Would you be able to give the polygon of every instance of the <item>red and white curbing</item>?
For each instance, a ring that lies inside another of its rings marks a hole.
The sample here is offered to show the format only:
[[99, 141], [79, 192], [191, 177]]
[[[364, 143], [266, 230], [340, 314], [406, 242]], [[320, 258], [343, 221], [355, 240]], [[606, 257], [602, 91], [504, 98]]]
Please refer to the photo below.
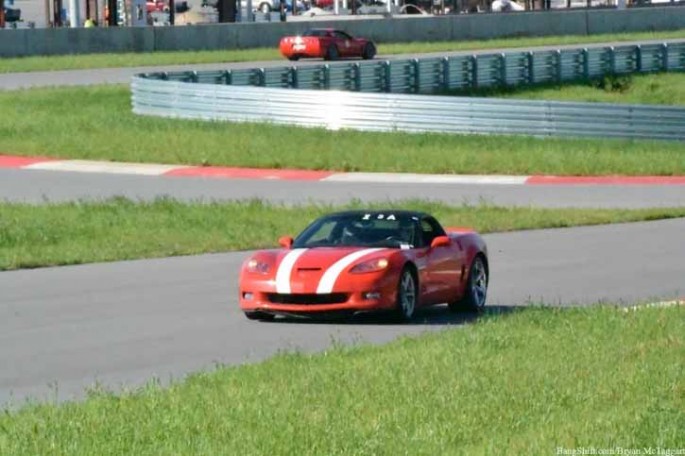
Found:
[[192, 166], [77, 160], [63, 160], [47, 158], [0, 155], [0, 168], [54, 171], [152, 176], [217, 178], [226, 179], [253, 179], [363, 183], [459, 184], [484, 185], [685, 185], [685, 176], [548, 176], [540, 175], [526, 176], [504, 175], [456, 175], [400, 173], [372, 173], [358, 172], [340, 173], [328, 171], [285, 169], [269, 169], [209, 166]]

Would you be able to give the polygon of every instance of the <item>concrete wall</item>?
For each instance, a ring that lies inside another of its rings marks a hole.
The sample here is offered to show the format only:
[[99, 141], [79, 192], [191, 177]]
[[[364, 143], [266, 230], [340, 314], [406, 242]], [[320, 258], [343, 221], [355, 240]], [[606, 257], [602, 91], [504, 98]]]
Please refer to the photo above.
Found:
[[597, 10], [506, 13], [460, 15], [426, 18], [410, 16], [356, 20], [273, 23], [256, 23], [216, 24], [169, 27], [124, 28], [34, 29], [0, 30], [0, 56], [5, 57], [113, 52], [148, 52], [157, 51], [229, 49], [260, 47], [275, 47], [282, 36], [301, 32], [312, 27], [333, 27], [343, 29], [354, 35], [369, 37], [379, 42], [435, 41], [481, 39], [522, 36], [579, 35], [636, 31], [685, 29], [685, 6], [641, 8], [623, 10]]

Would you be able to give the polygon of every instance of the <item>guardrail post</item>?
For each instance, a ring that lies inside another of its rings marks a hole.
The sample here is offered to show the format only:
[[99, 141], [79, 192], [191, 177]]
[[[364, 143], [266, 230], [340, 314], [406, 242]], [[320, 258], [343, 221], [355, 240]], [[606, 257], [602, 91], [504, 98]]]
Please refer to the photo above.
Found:
[[471, 64], [470, 73], [471, 71], [470, 79], [471, 77], [471, 87], [475, 89], [476, 88], [478, 87], [478, 60], [477, 55], [472, 55], [470, 60]]
[[661, 46], [662, 56], [662, 67], [663, 71], [668, 71], [669, 65], [669, 58], [668, 53], [669, 49], [667, 43], [663, 43]]
[[225, 70], [223, 73], [224, 84], [227, 85], [232, 85], [232, 70]]
[[643, 65], [642, 64], [642, 49], [640, 45], [636, 45], [635, 48], [635, 72], [642, 72]]
[[323, 69], [323, 73], [324, 79], [323, 84], [324, 82], [324, 89], [330, 89], [330, 67], [328, 64], [324, 64]]
[[411, 60], [411, 66], [413, 74], [412, 83], [412, 89], [414, 93], [418, 93], [420, 85], [420, 64], [419, 60], [415, 58]]
[[260, 68], [258, 72], [258, 76], [259, 80], [258, 79], [259, 86], [265, 87], [266, 85], [266, 73], [264, 68]]
[[611, 74], [616, 74], [616, 54], [615, 49], [612, 45], [608, 48], [610, 63], [610, 70]]
[[442, 85], [444, 90], [450, 90], [450, 61], [449, 57], [444, 57], [442, 60]]
[[296, 66], [292, 66], [290, 69], [290, 86], [293, 88], [299, 88], [298, 70]]
[[382, 90], [385, 92], [390, 92], [392, 91], [391, 82], [391, 62], [387, 60], [382, 63], [384, 71], [383, 78], [383, 85]]
[[561, 83], [562, 81], [562, 55], [561, 50], [556, 50], [555, 53], [555, 76], [557, 83]]
[[535, 82], [534, 59], [534, 54], [531, 50], [526, 54], [527, 68], [527, 80], [530, 85], [534, 84]]
[[500, 63], [499, 73], [500, 85], [502, 86], [506, 86], [507, 84], [506, 57], [506, 53], [500, 53], [499, 58], [499, 65]]
[[189, 82], [196, 83], [198, 80], [198, 76], [197, 71], [189, 71], [185, 73], [187, 74], [186, 75], [189, 81]]
[[353, 71], [353, 75], [354, 89], [356, 91], [361, 91], [362, 87], [361, 86], [361, 67], [360, 63], [354, 63], [352, 67]]
[[260, 72], [261, 69], [254, 68], [250, 70], [250, 73], [248, 81], [248, 85], [256, 86], [260, 86], [261, 85], [260, 78], [261, 77]]
[[168, 80], [169, 78], [168, 72], [164, 71], [166, 72], [162, 72], [161, 75], [162, 80]]
[[583, 48], [582, 52], [583, 64], [583, 76], [586, 80], [590, 79], [590, 69], [589, 60], [590, 56], [589, 51], [587, 48]]

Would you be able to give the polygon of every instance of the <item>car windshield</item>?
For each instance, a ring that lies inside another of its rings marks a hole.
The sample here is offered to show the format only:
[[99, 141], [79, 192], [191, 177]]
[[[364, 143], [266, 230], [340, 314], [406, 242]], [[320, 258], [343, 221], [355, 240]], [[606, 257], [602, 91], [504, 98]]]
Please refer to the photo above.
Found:
[[414, 248], [417, 230], [418, 218], [412, 214], [385, 212], [370, 212], [368, 213], [358, 213], [336, 214], [322, 218], [314, 222], [295, 239], [293, 247], [300, 248], [346, 246], [400, 248]]

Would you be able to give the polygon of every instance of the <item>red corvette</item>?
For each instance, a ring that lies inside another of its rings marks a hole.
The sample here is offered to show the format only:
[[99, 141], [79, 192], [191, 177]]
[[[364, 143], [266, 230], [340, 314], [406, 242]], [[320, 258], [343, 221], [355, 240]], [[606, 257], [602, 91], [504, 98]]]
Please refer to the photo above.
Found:
[[314, 221], [295, 239], [283, 237], [278, 241], [283, 248], [258, 251], [245, 260], [240, 271], [239, 288], [239, 305], [249, 319], [269, 320], [278, 315], [310, 315], [353, 314], [358, 312], [391, 311], [402, 320], [411, 320], [416, 308], [448, 302], [450, 310], [468, 309], [479, 310], [485, 305], [489, 271], [487, 249], [484, 240], [472, 230], [459, 228], [446, 230], [430, 215], [416, 211], [383, 211], [353, 211], [330, 214]]
[[343, 31], [332, 29], [312, 29], [300, 35], [281, 38], [280, 50], [283, 55], [290, 60], [295, 61], [301, 58], [323, 58], [327, 60], [335, 60], [339, 58], [358, 57], [365, 59], [373, 59], [376, 54], [376, 47], [372, 41], [361, 38], [354, 38]]

